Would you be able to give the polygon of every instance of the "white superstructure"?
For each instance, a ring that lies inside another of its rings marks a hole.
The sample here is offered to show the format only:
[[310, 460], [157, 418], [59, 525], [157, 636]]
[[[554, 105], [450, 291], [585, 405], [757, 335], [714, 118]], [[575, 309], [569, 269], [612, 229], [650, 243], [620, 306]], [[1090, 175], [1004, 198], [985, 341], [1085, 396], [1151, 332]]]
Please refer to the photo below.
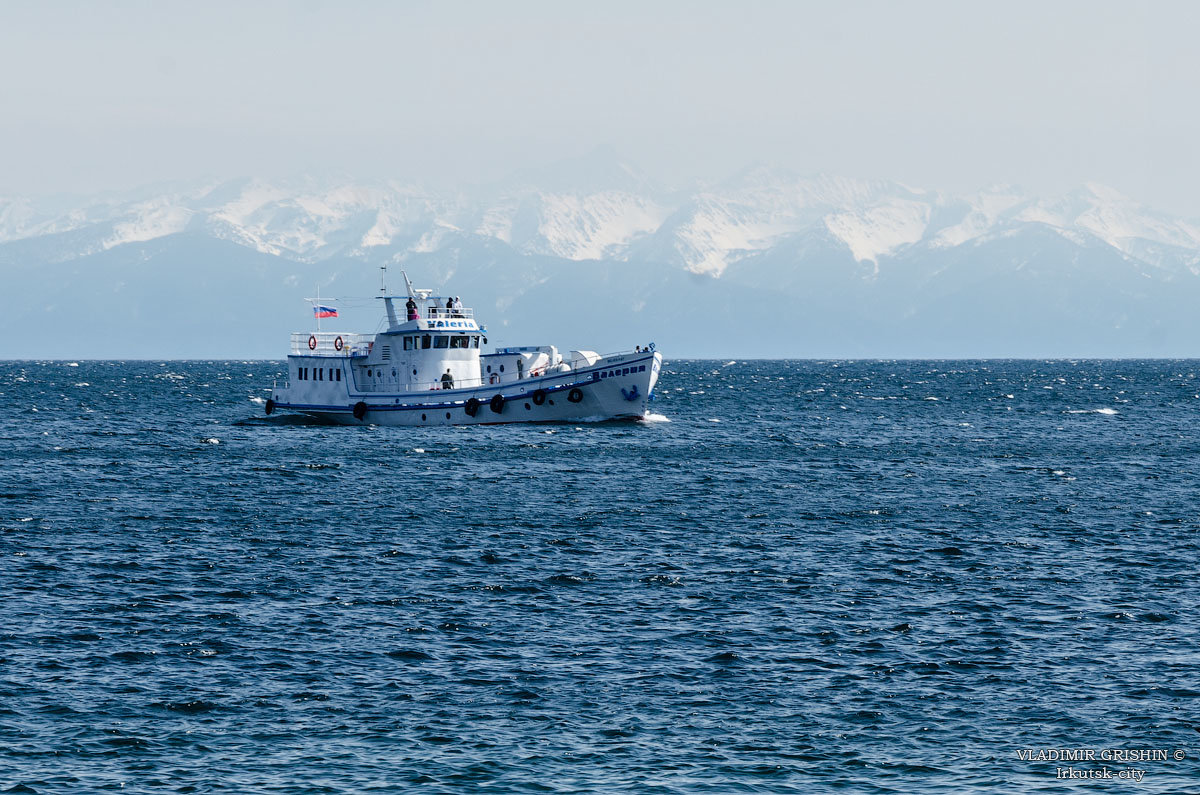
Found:
[[327, 331], [292, 334], [287, 384], [274, 387], [265, 411], [290, 410], [345, 424], [430, 425], [571, 421], [645, 417], [663, 358], [653, 347], [602, 356], [590, 351], [571, 351], [565, 358], [555, 346], [506, 347], [484, 354], [487, 332], [455, 297], [436, 297], [428, 290], [414, 290], [406, 275], [407, 295], [381, 295], [387, 318], [387, 329], [374, 335]]

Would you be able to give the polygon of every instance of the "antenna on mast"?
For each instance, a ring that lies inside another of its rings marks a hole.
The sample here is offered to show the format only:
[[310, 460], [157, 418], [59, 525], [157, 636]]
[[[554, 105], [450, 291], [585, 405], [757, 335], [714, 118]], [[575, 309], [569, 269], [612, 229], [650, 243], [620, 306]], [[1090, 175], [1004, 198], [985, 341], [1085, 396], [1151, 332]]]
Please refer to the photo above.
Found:
[[386, 282], [387, 267], [386, 262], [380, 266], [381, 274], [381, 295], [387, 295]]

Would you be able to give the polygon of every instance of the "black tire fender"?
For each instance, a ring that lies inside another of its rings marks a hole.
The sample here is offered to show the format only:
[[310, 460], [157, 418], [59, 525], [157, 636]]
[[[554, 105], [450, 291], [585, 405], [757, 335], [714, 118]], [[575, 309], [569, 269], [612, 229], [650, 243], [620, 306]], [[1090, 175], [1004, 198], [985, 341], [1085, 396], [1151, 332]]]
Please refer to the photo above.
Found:
[[532, 402], [536, 405], [540, 406], [544, 404], [547, 398], [547, 392], [543, 389], [536, 389], [532, 395]]
[[367, 412], [367, 406], [365, 402], [359, 401], [353, 406], [353, 416], [358, 420], [363, 420]]
[[577, 387], [571, 389], [567, 396], [569, 401], [573, 403], [580, 403], [583, 399], [583, 391]]
[[493, 412], [498, 414], [502, 412], [505, 402], [505, 398], [500, 394], [495, 394], [489, 402], [489, 407]]
[[481, 404], [477, 398], [472, 397], [465, 402], [464, 409], [465, 413], [471, 417], [475, 417]]
[[265, 414], [269, 416], [272, 414], [276, 406], [274, 399], [268, 399], [265, 404]]

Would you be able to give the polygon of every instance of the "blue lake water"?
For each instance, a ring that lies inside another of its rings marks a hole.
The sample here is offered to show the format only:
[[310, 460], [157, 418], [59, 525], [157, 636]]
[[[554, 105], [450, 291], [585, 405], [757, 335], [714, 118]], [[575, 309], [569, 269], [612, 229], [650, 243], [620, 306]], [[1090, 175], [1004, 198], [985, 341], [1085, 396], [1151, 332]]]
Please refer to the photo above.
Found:
[[652, 422], [424, 429], [328, 427], [261, 412], [281, 362], [0, 363], [0, 784], [3, 792], [862, 792], [1094, 792], [1127, 785], [1055, 778], [1063, 763], [1022, 761], [1022, 748], [1166, 749], [1185, 758], [1107, 766], [1145, 770], [1138, 792], [1195, 791], [1200, 781], [1200, 362], [667, 362]]

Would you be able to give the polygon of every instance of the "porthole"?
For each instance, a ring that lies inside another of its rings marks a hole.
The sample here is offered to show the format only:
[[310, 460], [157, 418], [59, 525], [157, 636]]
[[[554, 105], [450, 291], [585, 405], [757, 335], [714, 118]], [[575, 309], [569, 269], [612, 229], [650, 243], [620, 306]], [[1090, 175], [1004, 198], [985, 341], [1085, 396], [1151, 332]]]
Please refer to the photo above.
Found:
[[367, 377], [371, 377], [372, 375], [372, 370], [368, 369], [367, 372]]
[[554, 401], [552, 399], [548, 401], [549, 405], [553, 406], [554, 405]]
[[488, 365], [487, 368], [487, 372], [490, 373], [492, 372], [492, 368], [491, 365]]
[[499, 367], [499, 371], [502, 372], [504, 372], [504, 368], [505, 369], [503, 364], [502, 363]]
[[395, 377], [397, 376], [397, 371], [394, 367], [392, 370], [392, 376]]
[[450, 419], [451, 417], [451, 415], [448, 411], [445, 416], [446, 416], [446, 419]]
[[527, 410], [531, 410], [531, 404], [527, 402], [527, 403], [524, 404], [526, 409]]
[[413, 371], [413, 375], [416, 376], [417, 374], [417, 369], [414, 368]]
[[423, 414], [421, 415], [422, 421], [426, 421], [427, 418], [425, 414]]

